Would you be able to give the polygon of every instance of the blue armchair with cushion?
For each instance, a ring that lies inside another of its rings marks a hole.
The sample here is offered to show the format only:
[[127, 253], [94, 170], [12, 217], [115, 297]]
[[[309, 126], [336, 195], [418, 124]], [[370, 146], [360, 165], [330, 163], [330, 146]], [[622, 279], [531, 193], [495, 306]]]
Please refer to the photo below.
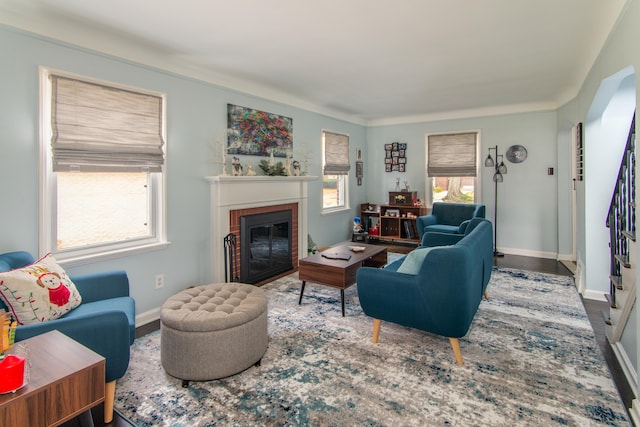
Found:
[[416, 224], [421, 238], [426, 231], [433, 231], [459, 234], [463, 234], [469, 222], [473, 218], [485, 218], [485, 206], [481, 204], [449, 203], [443, 202], [434, 202], [432, 206], [432, 212], [428, 215], [417, 217]]
[[[104, 418], [106, 424], [112, 421], [116, 380], [124, 375], [129, 365], [130, 347], [135, 338], [135, 302], [129, 295], [129, 281], [125, 271], [112, 271], [102, 273], [76, 276], [71, 279], [82, 299], [81, 304], [58, 318], [42, 322], [19, 325], [16, 331], [16, 342], [53, 330], [57, 330], [106, 358]], [[33, 256], [27, 252], [0, 253], [0, 274], [32, 265], [34, 261]], [[12, 312], [1, 299], [0, 308]], [[0, 285], [6, 285], [1, 277]]]
[[[480, 219], [473, 222], [468, 233], [457, 236], [457, 241], [449, 241], [446, 246], [419, 247], [406, 256], [382, 268], [362, 267], [356, 273], [358, 297], [365, 314], [373, 318], [373, 342], [377, 344], [382, 320], [448, 337], [458, 364], [464, 365], [458, 339], [466, 335], [488, 285], [492, 269], [493, 243], [493, 231], [491, 221]], [[428, 244], [434, 243], [436, 236], [425, 236]]]
[[[469, 222], [464, 234], [457, 234], [429, 231], [424, 233], [420, 247], [431, 247], [455, 245], [479, 225], [485, 222], [492, 226], [491, 222], [483, 218], [472, 218]], [[482, 258], [483, 266], [483, 278], [482, 285], [484, 298], [488, 299], [488, 293], [485, 291], [489, 282], [493, 266], [493, 252], [484, 250], [477, 255]]]

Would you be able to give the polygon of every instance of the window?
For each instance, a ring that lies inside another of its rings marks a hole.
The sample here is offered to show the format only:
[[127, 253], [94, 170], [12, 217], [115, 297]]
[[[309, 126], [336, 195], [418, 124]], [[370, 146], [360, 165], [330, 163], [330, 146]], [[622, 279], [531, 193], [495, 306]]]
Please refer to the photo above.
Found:
[[349, 156], [349, 136], [344, 134], [340, 134], [323, 130], [322, 134], [323, 148], [323, 212], [328, 212], [345, 209], [349, 208], [348, 197], [348, 174], [350, 169]]
[[469, 132], [465, 133], [456, 133], [432, 135], [427, 136], [427, 188], [431, 188], [431, 202], [439, 201], [443, 202], [474, 203], [476, 199], [477, 153], [478, 136], [477, 132]]
[[40, 73], [41, 89], [41, 165], [40, 253], [53, 252], [60, 261], [69, 262], [145, 250], [166, 244], [164, 181], [165, 100], [162, 94], [128, 88], [42, 68]]

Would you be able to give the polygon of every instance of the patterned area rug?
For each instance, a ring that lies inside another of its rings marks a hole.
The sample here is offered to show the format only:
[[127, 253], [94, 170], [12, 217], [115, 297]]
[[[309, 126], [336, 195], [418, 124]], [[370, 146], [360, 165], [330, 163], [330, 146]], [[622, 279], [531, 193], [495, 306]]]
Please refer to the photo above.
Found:
[[569, 426], [628, 425], [626, 414], [601, 353], [571, 278], [509, 269], [496, 269], [488, 289], [491, 300], [482, 302], [469, 334], [460, 340], [465, 366], [457, 366], [448, 339], [383, 321], [378, 345], [371, 344], [372, 320], [363, 314], [359, 305], [355, 286], [346, 291], [346, 318], [341, 317], [339, 290], [312, 284], [307, 285], [302, 305], [298, 305], [300, 284], [295, 273], [266, 285], [269, 301], [269, 346], [261, 365], [225, 379], [206, 382], [192, 382], [189, 388], [181, 388], [181, 381], [166, 375], [160, 363], [160, 334], [156, 332], [136, 340], [132, 348], [131, 361], [127, 374], [118, 382], [115, 406], [138, 426], [257, 426], [280, 425], [346, 426]]

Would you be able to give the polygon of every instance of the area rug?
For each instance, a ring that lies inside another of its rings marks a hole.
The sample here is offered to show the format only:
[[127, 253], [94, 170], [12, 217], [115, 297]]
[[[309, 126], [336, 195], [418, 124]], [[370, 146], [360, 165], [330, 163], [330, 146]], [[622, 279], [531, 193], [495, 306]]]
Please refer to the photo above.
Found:
[[346, 317], [341, 316], [339, 290], [308, 283], [302, 304], [298, 305], [300, 283], [295, 273], [264, 286], [269, 300], [269, 345], [261, 365], [225, 379], [205, 382], [192, 382], [189, 388], [181, 388], [181, 381], [167, 375], [160, 365], [160, 335], [158, 331], [135, 341], [128, 372], [117, 384], [115, 406], [138, 426], [512, 426], [628, 426], [627, 417], [571, 278], [509, 269], [495, 269], [488, 290], [490, 299], [482, 302], [469, 333], [460, 342], [465, 365], [457, 366], [448, 339], [383, 321], [378, 345], [371, 342], [372, 319], [364, 315], [359, 305], [355, 286], [345, 291]]

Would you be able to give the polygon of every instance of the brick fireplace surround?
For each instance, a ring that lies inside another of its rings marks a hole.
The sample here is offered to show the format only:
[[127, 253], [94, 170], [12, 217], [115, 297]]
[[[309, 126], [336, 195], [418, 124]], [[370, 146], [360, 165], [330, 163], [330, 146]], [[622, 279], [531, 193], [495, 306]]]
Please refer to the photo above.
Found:
[[284, 205], [295, 210], [292, 215], [292, 262], [295, 268], [298, 264], [297, 260], [306, 255], [307, 251], [308, 217], [308, 194], [307, 185], [309, 181], [319, 179], [314, 176], [291, 177], [243, 176], [212, 176], [206, 178], [210, 185], [210, 208], [211, 282], [224, 282], [224, 237], [231, 232], [236, 233], [237, 241], [236, 258], [239, 269], [239, 251], [240, 239], [239, 232], [240, 216], [244, 215], [282, 210]]
[[281, 211], [285, 211], [292, 210], [292, 216], [291, 256], [292, 266], [297, 269], [298, 261], [298, 203], [291, 203], [289, 204], [267, 206], [252, 208], [245, 208], [230, 211], [230, 233], [236, 234], [236, 250], [234, 255], [235, 263], [235, 268], [231, 277], [240, 277], [241, 265], [241, 240], [240, 236], [241, 224], [241, 216], [267, 213]]

